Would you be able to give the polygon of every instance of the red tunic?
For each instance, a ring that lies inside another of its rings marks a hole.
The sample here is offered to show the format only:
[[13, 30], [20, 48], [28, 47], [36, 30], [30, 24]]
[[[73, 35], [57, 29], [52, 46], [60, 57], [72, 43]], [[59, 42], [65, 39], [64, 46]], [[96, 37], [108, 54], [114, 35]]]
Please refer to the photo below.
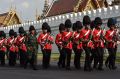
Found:
[[114, 30], [110, 30], [110, 29], [106, 31], [105, 38], [107, 43], [107, 47], [110, 48], [114, 48], [115, 46], [114, 47], [115, 42], [111, 42], [109, 41], [113, 41], [113, 36], [115, 35], [115, 31]]
[[27, 48], [25, 44], [25, 36], [21, 36], [19, 35], [16, 40], [18, 40], [16, 42], [18, 43], [16, 43], [20, 50], [24, 50], [22, 51], [27, 52]]
[[73, 37], [73, 44], [76, 44], [77, 45], [77, 49], [82, 49], [82, 41], [80, 42], [79, 36], [80, 38], [80, 33], [76, 32], [75, 33]]
[[63, 32], [62, 35], [62, 40], [64, 44], [63, 45], [64, 48], [67, 48], [72, 50], [72, 44], [71, 39], [73, 35], [73, 33], [71, 32]]
[[6, 39], [0, 39], [0, 51], [6, 52], [7, 51], [6, 44]]
[[93, 45], [93, 44], [91, 40], [90, 40], [91, 34], [91, 30], [87, 29], [89, 30], [85, 29], [82, 29], [80, 33], [79, 39], [88, 40], [89, 40], [91, 41], [86, 42], [82, 42], [82, 46], [85, 47], [91, 47], [92, 49]]
[[7, 43], [9, 47], [9, 51], [14, 52], [16, 52], [16, 49], [14, 43], [15, 43], [14, 38], [10, 38], [12, 37], [8, 38]]
[[45, 50], [44, 49], [52, 50], [52, 44], [49, 42], [53, 42], [53, 38], [50, 34], [46, 33], [46, 34], [41, 33], [38, 38], [38, 43], [40, 44], [41, 48], [41, 49]]
[[[94, 42], [94, 47], [104, 47], [104, 43], [103, 38], [101, 35], [103, 35], [103, 30], [94, 29], [92, 33], [92, 38]], [[98, 41], [99, 41], [99, 42], [98, 43]]]
[[56, 35], [56, 37], [55, 42], [58, 47], [62, 47], [62, 34], [60, 33]]

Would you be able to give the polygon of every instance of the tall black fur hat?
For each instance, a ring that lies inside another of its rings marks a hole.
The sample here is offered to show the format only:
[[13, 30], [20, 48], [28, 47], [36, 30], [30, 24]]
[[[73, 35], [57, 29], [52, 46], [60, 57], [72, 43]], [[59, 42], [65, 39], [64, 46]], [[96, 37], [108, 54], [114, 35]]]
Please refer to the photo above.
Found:
[[45, 29], [47, 30], [49, 27], [48, 23], [46, 22], [45, 21], [42, 25], [42, 30]]
[[20, 34], [24, 34], [25, 32], [23, 27], [19, 27], [19, 32]]
[[70, 19], [67, 19], [65, 22], [65, 28], [71, 28], [72, 27], [72, 23]]
[[9, 36], [14, 36], [14, 30], [12, 29], [10, 29], [9, 34]]
[[94, 20], [93, 20], [90, 25], [91, 30], [92, 29], [96, 27], [95, 26]]
[[29, 30], [29, 32], [36, 29], [35, 28], [33, 25], [32, 25], [30, 25]]
[[116, 25], [117, 22], [116, 19], [112, 18], [109, 18], [107, 24], [108, 27], [111, 27], [112, 25]]
[[76, 21], [76, 28], [78, 29], [82, 29], [83, 27], [82, 23], [80, 21]]
[[100, 17], [96, 17], [94, 21], [95, 26], [102, 25], [102, 19]]
[[73, 23], [72, 30], [75, 31], [77, 30], [76, 23]]
[[83, 17], [83, 25], [85, 26], [86, 25], [90, 25], [91, 21], [90, 17], [87, 15]]
[[49, 25], [47, 31], [49, 33], [51, 33], [51, 29]]
[[17, 32], [14, 32], [14, 37], [17, 37]]
[[2, 36], [5, 38], [6, 38], [6, 34], [3, 30], [2, 32]]
[[66, 29], [65, 28], [65, 26], [62, 22], [59, 26], [59, 31]]

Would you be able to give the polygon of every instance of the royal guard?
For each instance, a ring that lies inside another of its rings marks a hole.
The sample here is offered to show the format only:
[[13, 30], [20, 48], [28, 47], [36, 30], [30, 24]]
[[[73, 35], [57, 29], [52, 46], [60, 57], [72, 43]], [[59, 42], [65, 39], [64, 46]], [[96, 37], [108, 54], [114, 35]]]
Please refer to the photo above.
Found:
[[[95, 52], [94, 54], [95, 51], [94, 46], [93, 44], [93, 48], [91, 50], [91, 58], [90, 56], [91, 63], [91, 65], [93, 61], [95, 61], [94, 56]], [[94, 20], [93, 20], [90, 25], [90, 30], [91, 28], [92, 32], [93, 33], [94, 29], [95, 29], [95, 25]], [[93, 34], [91, 34], [92, 36]], [[95, 63], [96, 62], [94, 62], [94, 63]]]
[[114, 37], [115, 35], [116, 37], [115, 25], [116, 27], [115, 23], [116, 25], [116, 21], [112, 18], [109, 18], [108, 21], [107, 25], [109, 28], [109, 30], [107, 30], [104, 38], [105, 38], [106, 42], [106, 46], [108, 50], [109, 56], [108, 55], [107, 59], [105, 63], [106, 67], [109, 67], [109, 69], [113, 69], [113, 70], [117, 68], [115, 65], [116, 55], [115, 49], [116, 41]]
[[76, 69], [81, 69], [80, 58], [83, 50], [82, 47], [82, 43], [81, 39], [79, 39], [80, 32], [82, 28], [83, 27], [81, 22], [79, 21], [78, 21], [75, 23], [76, 31], [73, 38], [72, 43], [73, 41], [74, 54], [75, 52], [74, 61], [74, 65]]
[[25, 34], [24, 28], [23, 27], [19, 27], [19, 31], [18, 29], [19, 33], [19, 35], [17, 37], [17, 44], [19, 48], [19, 54], [20, 62], [20, 66], [22, 66], [23, 67], [25, 63], [26, 55], [27, 50], [26, 43], [26, 38], [24, 34]]
[[72, 25], [71, 21], [68, 19], [65, 21], [65, 30], [62, 34], [63, 47], [63, 51], [65, 55], [66, 55], [64, 59], [65, 63], [65, 66], [67, 70], [71, 70], [70, 65], [71, 60], [72, 48], [72, 36], [73, 34], [70, 30], [70, 29]]
[[26, 57], [25, 61], [26, 59], [24, 67], [26, 69], [27, 68], [27, 64], [30, 63], [30, 64], [33, 69], [33, 70], [37, 70], [35, 60], [36, 60], [37, 52], [36, 53], [37, 49], [37, 45], [38, 45], [36, 34], [36, 31], [34, 27], [34, 26], [31, 25], [29, 29], [29, 33], [26, 37], [27, 50]]
[[103, 70], [103, 61], [104, 47], [104, 41], [103, 30], [101, 28], [102, 23], [102, 19], [100, 17], [96, 17], [94, 21], [95, 27], [93, 31], [92, 32], [92, 40], [94, 44], [94, 51], [95, 49], [94, 54], [94, 66], [93, 67], [94, 69]]
[[59, 32], [56, 36], [55, 42], [58, 48], [58, 50], [60, 54], [59, 58], [58, 65], [59, 68], [64, 67], [64, 63], [63, 65], [64, 61], [63, 62], [64, 54], [62, 49], [63, 49], [62, 35], [62, 34], [65, 30], [65, 26], [62, 22], [59, 26]]
[[83, 20], [83, 24], [84, 28], [82, 29], [80, 33], [80, 37], [78, 38], [82, 39], [82, 44], [83, 48], [85, 51], [85, 60], [84, 71], [91, 71], [92, 70], [91, 67], [91, 63], [90, 58], [91, 60], [90, 56], [91, 58], [91, 50], [92, 46], [91, 37], [91, 32], [90, 25], [91, 21], [89, 16], [85, 15], [87, 16], [84, 16]]
[[51, 35], [51, 30], [49, 24], [48, 26], [48, 22], [47, 24], [46, 22], [42, 24], [42, 34], [41, 32], [38, 38], [38, 43], [40, 44], [42, 53], [43, 53], [43, 58], [42, 63], [43, 69], [47, 69], [50, 65], [51, 49], [52, 51], [53, 37]]
[[[72, 42], [74, 41], [74, 37], [77, 32], [76, 23], [77, 22], [73, 23], [72, 30], [73, 31], [72, 38]], [[76, 43], [72, 43], [72, 44], [72, 48], [75, 54], [77, 46]]]
[[6, 42], [5, 37], [6, 36], [4, 32], [5, 31], [0, 31], [0, 65], [3, 66], [5, 65], [5, 54], [7, 50], [6, 46]]
[[16, 53], [15, 40], [14, 35], [15, 33], [13, 29], [12, 28], [9, 32], [9, 36], [10, 36], [7, 40], [7, 45], [9, 49], [9, 65], [11, 66], [15, 66], [16, 62], [15, 63], [16, 59]]
[[16, 64], [16, 61], [19, 57], [19, 49], [17, 45], [17, 32], [14, 32], [14, 39], [15, 51], [14, 63]]

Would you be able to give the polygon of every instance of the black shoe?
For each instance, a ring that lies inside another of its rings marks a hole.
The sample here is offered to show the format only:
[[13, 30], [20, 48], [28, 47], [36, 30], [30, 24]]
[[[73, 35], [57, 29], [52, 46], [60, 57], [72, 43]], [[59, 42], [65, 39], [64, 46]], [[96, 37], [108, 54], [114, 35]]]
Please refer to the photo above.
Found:
[[109, 69], [112, 70], [112, 65], [108, 65]]
[[70, 67], [66, 67], [66, 70], [71, 70], [71, 68]]
[[98, 68], [99, 71], [103, 71], [105, 69], [102, 68]]
[[108, 67], [108, 63], [106, 62], [105, 61], [105, 66]]
[[117, 66], [112, 67], [113, 70], [116, 70], [117, 68]]
[[33, 70], [39, 70], [37, 68], [33, 68]]

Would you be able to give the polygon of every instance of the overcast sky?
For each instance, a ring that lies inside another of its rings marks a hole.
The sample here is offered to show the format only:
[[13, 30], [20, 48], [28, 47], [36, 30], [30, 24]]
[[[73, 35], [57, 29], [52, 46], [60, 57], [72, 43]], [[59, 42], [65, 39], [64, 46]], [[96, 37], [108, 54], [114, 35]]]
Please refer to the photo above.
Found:
[[[16, 10], [18, 14], [22, 20], [29, 20], [27, 19], [31, 20], [35, 20], [36, 10], [37, 9], [39, 13], [41, 13], [43, 9], [44, 4], [44, 0], [0, 0], [0, 13], [4, 13], [9, 11], [10, 9], [11, 4], [14, 8], [16, 5]], [[49, 1], [51, 2], [52, 0]]]
[[[13, 7], [16, 6], [16, 10], [18, 14], [22, 20], [35, 20], [36, 10], [37, 9], [39, 13], [42, 13], [43, 8], [44, 4], [44, 0], [0, 0], [0, 13], [8, 12], [10, 9], [11, 4]], [[112, 0], [106, 0], [109, 1], [114, 1]], [[52, 0], [49, 0], [50, 3]]]

